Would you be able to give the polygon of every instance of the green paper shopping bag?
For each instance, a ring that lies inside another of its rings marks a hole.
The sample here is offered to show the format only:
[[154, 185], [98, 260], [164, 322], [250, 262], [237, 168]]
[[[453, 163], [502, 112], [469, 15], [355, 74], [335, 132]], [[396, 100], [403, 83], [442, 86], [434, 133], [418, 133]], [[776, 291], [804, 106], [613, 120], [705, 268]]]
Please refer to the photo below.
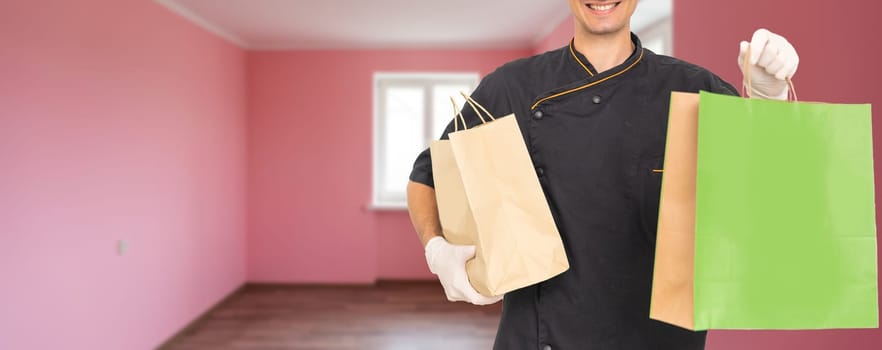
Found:
[[871, 106], [790, 102], [740, 98], [701, 92], [699, 106], [695, 231], [694, 303], [695, 329], [805, 329], [878, 327], [876, 240], [871, 122]]
[[689, 329], [806, 329], [878, 327], [876, 242], [870, 106], [783, 102], [740, 98], [703, 92], [699, 95], [672, 93], [661, 200], [650, 317]]

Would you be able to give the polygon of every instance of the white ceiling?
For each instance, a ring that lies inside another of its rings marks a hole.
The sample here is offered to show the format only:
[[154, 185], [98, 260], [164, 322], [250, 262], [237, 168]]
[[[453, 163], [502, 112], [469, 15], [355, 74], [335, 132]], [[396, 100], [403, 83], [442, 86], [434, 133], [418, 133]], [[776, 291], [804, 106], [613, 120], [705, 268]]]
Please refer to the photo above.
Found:
[[[566, 0], [366, 0], [360, 1], [328, 0], [155, 0], [210, 31], [227, 39], [244, 48], [259, 50], [310, 49], [349, 49], [432, 48], [530, 48], [557, 27], [569, 14], [569, 8]], [[632, 20], [632, 29], [636, 31], [670, 14], [671, 0], [642, 0]]]

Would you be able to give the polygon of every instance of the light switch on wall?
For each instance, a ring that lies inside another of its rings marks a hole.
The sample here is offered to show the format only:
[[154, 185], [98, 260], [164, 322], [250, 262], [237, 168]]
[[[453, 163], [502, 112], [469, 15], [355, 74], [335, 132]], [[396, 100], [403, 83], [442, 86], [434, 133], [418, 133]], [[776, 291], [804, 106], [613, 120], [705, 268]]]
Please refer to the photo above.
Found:
[[128, 252], [129, 246], [129, 242], [126, 240], [119, 240], [117, 245], [117, 249], [118, 255], [122, 256], [126, 254]]

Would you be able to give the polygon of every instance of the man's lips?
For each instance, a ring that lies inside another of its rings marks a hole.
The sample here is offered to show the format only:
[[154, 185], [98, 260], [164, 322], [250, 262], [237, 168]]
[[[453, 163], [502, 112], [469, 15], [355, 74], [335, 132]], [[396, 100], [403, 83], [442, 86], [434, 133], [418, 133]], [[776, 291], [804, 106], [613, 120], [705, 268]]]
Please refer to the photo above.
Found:
[[612, 10], [620, 4], [620, 2], [611, 2], [607, 3], [589, 3], [585, 5], [594, 12], [599, 14], [603, 14], [611, 12]]

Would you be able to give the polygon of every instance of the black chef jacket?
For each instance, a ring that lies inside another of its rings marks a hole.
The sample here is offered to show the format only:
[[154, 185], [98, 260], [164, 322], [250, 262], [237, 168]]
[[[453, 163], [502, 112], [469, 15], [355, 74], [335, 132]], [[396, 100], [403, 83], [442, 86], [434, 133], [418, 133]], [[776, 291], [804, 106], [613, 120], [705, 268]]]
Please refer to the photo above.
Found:
[[[636, 49], [623, 64], [598, 74], [584, 56], [574, 50], [573, 44], [539, 55], [507, 63], [483, 79], [472, 96], [495, 116], [515, 114], [534, 166], [562, 238], [570, 265], [569, 270], [547, 281], [507, 293], [503, 301], [503, 310], [494, 349], [507, 350], [667, 349], [674, 350], [704, 349], [706, 333], [689, 331], [649, 319], [649, 311], [659, 198], [670, 96], [672, 91], [697, 92], [701, 90], [736, 95], [736, 89], [705, 69], [668, 56], [657, 55], [641, 46], [639, 39], [631, 34]], [[430, 153], [427, 149], [417, 157], [410, 179], [433, 187]], [[470, 108], [463, 108], [468, 125], [481, 122]], [[453, 128], [452, 123], [441, 138], [445, 140]]]

